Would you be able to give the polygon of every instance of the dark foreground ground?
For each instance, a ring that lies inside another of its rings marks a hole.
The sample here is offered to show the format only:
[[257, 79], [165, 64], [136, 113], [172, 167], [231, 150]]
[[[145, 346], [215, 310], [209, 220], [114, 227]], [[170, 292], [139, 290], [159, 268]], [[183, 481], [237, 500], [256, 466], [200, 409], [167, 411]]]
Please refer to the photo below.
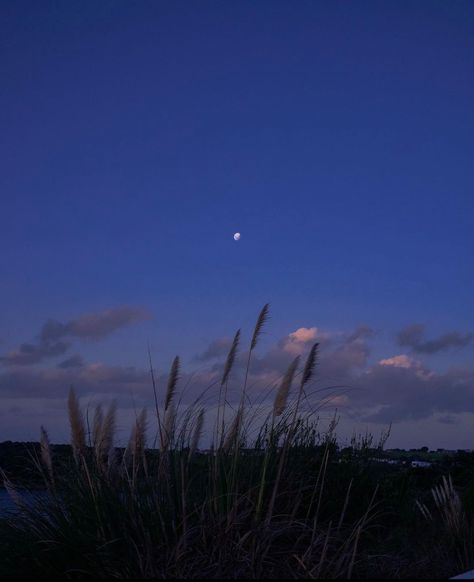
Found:
[[[474, 453], [431, 454], [426, 451], [399, 454], [369, 448], [365, 450], [339, 449], [337, 445], [294, 448], [285, 467], [284, 484], [276, 501], [276, 510], [270, 523], [265, 523], [265, 512], [258, 509], [258, 493], [247, 503], [254, 475], [261, 475], [264, 452], [244, 449], [239, 451], [241, 491], [229, 495], [229, 483], [214, 483], [214, 455], [198, 453], [187, 466], [186, 513], [179, 503], [184, 472], [179, 479], [160, 477], [158, 451], [145, 452], [146, 471], [137, 471], [135, 483], [117, 473], [114, 477], [95, 473], [93, 461], [83, 489], [84, 470], [78, 469], [69, 445], [52, 446], [56, 492], [46, 491], [44, 477], [33, 462], [41, 456], [39, 443], [0, 443], [0, 466], [11, 483], [17, 485], [19, 490], [42, 491], [40, 507], [34, 511], [26, 509], [0, 515], [0, 577], [105, 578], [116, 577], [223, 578], [342, 578], [445, 579], [474, 567]], [[457, 496], [437, 504], [432, 490], [450, 476]], [[173, 466], [184, 468], [183, 451], [172, 458], [167, 468], [171, 476]], [[206, 488], [217, 486], [229, 496], [207, 497]], [[176, 521], [172, 503], [187, 517], [188, 524]], [[431, 466], [410, 466], [414, 458], [431, 462]], [[118, 458], [123, 457], [124, 449], [115, 449]]]

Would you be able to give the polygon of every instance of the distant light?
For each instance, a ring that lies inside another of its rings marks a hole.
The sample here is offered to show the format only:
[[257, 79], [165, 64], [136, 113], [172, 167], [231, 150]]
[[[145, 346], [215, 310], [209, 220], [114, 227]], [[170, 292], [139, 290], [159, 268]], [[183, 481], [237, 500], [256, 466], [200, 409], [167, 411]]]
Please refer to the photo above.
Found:
[[233, 237], [235, 241], [238, 241], [240, 239], [241, 235], [239, 232], [236, 232]]

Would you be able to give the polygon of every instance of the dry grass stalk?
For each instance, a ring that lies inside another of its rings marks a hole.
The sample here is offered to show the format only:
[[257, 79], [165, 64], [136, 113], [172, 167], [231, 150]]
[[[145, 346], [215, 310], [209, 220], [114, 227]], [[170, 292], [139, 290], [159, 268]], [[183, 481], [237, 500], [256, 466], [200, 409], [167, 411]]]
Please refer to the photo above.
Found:
[[425, 504], [420, 502], [416, 499], [416, 504], [422, 515], [427, 521], [433, 521], [433, 516], [428, 508]]
[[100, 432], [100, 445], [103, 452], [108, 455], [114, 443], [115, 430], [116, 426], [117, 403], [114, 400], [109, 407], [105, 416], [102, 424], [102, 428]]
[[102, 428], [103, 418], [103, 414], [102, 405], [99, 403], [95, 410], [93, 419], [92, 430], [92, 443], [95, 449], [98, 445], [100, 440], [100, 436]]
[[198, 415], [196, 423], [194, 430], [190, 447], [188, 461], [189, 461], [194, 454], [197, 449], [202, 433], [204, 422], [204, 409], [201, 409]]
[[313, 345], [307, 357], [301, 380], [300, 386], [297, 399], [296, 405], [294, 410], [291, 428], [289, 432], [289, 439], [291, 440], [293, 433], [295, 430], [297, 417], [300, 407], [302, 395], [304, 394], [304, 388], [311, 378], [314, 372], [315, 367], [316, 363], [317, 352], [319, 345], [318, 341]]
[[174, 405], [171, 400], [165, 413], [164, 423], [163, 430], [163, 437], [162, 450], [165, 451], [172, 445], [173, 438], [176, 418], [176, 413]]
[[300, 387], [291, 423], [287, 431], [283, 447], [278, 464], [277, 473], [265, 520], [265, 524], [268, 526], [272, 518], [276, 498], [282, 475], [283, 469], [291, 442], [295, 434], [297, 423], [297, 416], [299, 409], [301, 398], [304, 391], [304, 387], [311, 378], [315, 367], [317, 351], [319, 344], [315, 343], [312, 347], [307, 358], [301, 381]]
[[95, 449], [97, 461], [101, 464], [103, 464], [106, 458], [108, 458], [112, 449], [116, 426], [116, 402], [113, 400], [101, 424], [97, 444]]
[[169, 407], [175, 394], [179, 373], [179, 364], [180, 364], [178, 355], [174, 359], [170, 372], [165, 400], [165, 412]]
[[262, 309], [257, 320], [253, 335], [252, 337], [250, 351], [252, 351], [255, 349], [258, 339], [258, 338], [261, 333], [263, 326], [268, 318], [269, 312], [269, 305], [267, 302]]
[[[216, 433], [216, 445], [218, 440], [219, 428], [221, 428], [220, 444], [222, 445], [222, 441], [224, 437], [225, 425], [225, 416], [227, 397], [227, 387], [228, 379], [234, 363], [240, 339], [241, 330], [239, 328], [235, 335], [225, 363], [223, 376], [222, 376], [220, 388], [219, 392], [219, 396], [216, 427], [215, 425]], [[225, 385], [223, 404], [222, 401], [222, 392]], [[222, 404], [222, 413], [221, 410], [221, 402]], [[222, 415], [222, 421], [220, 420]]]
[[319, 344], [317, 341], [312, 347], [308, 355], [305, 365], [301, 380], [301, 387], [303, 388], [309, 381], [313, 375], [316, 363]]
[[150, 372], [152, 383], [154, 398], [155, 408], [158, 425], [158, 431], [160, 439], [160, 443], [164, 442], [163, 441], [162, 423], [159, 408], [157, 391], [155, 377], [152, 363], [150, 347], [148, 344], [148, 354], [149, 358]]
[[80, 409], [78, 400], [73, 389], [71, 388], [68, 399], [68, 408], [71, 431], [71, 442], [76, 463], [84, 453], [86, 445], [84, 420], [82, 412]]
[[352, 487], [353, 483], [353, 479], [351, 478], [346, 494], [344, 504], [341, 513], [337, 528], [338, 533], [343, 523], [346, 511], [348, 506], [350, 494]]
[[441, 514], [447, 528], [454, 534], [461, 535], [465, 522], [465, 517], [460, 497], [453, 485], [451, 475], [447, 479], [443, 475], [442, 483], [437, 486], [433, 487], [431, 491], [437, 507]]
[[[248, 356], [247, 361], [245, 376], [243, 388], [239, 407], [241, 412], [241, 422], [243, 418], [244, 406], [246, 396], [247, 384], [250, 365], [251, 355], [257, 344], [258, 338], [261, 333], [263, 326], [268, 318], [269, 310], [269, 303], [265, 304], [260, 313], [255, 326], [251, 342], [251, 344]], [[237, 429], [240, 433], [240, 424]]]
[[236, 333], [233, 340], [232, 345], [227, 356], [225, 364], [223, 376], [221, 382], [221, 386], [225, 384], [228, 379], [234, 363], [240, 339], [241, 330], [239, 329]]
[[10, 498], [15, 505], [20, 508], [24, 507], [24, 502], [20, 494], [17, 490], [16, 486], [12, 483], [4, 472], [4, 471], [0, 469], [0, 475], [2, 479], [2, 482], [5, 489]]
[[145, 453], [147, 421], [146, 422], [147, 412], [145, 408], [144, 408], [136, 419], [131, 434], [125, 453], [125, 461], [128, 466], [132, 460], [133, 469], [135, 472], [138, 468], [140, 459], [146, 474], [147, 468]]
[[298, 355], [289, 366], [281, 383], [279, 389], [275, 398], [273, 412], [274, 417], [280, 416], [284, 411], [286, 407], [289, 393], [295, 373], [299, 363], [300, 358]]
[[51, 448], [48, 435], [46, 431], [42, 425], [40, 431], [41, 432], [40, 441], [41, 457], [43, 464], [46, 468], [49, 479], [52, 485], [54, 482], [53, 468], [52, 459]]
[[243, 409], [239, 408], [230, 427], [225, 439], [223, 447], [224, 452], [227, 453], [232, 450], [233, 446], [237, 444], [242, 417], [242, 410]]

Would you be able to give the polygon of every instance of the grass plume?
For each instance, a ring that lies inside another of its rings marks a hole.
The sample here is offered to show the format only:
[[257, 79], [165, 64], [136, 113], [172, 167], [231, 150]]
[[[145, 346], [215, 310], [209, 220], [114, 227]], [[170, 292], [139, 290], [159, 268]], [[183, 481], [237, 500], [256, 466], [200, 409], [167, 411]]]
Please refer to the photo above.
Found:
[[165, 400], [165, 411], [168, 409], [174, 397], [178, 380], [179, 374], [180, 361], [178, 356], [176, 356], [173, 361], [168, 380], [166, 395]]
[[86, 444], [84, 418], [77, 398], [74, 390], [72, 387], [69, 392], [68, 403], [69, 418], [71, 430], [71, 443], [76, 461], [77, 462], [83, 454], [85, 450]]

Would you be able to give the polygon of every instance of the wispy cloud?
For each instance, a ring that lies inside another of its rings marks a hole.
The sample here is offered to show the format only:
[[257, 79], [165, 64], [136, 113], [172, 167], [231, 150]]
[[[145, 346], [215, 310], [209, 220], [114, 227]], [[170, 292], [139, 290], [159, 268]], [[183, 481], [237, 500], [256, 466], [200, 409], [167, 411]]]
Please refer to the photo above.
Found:
[[[104, 338], [122, 327], [151, 318], [150, 313], [145, 309], [129, 306], [120, 306], [111, 309], [82, 315], [65, 323], [50, 319], [42, 327], [35, 343], [23, 343], [17, 349], [10, 352], [0, 358], [0, 363], [7, 366], [27, 366], [37, 364], [44, 360], [65, 354], [71, 346], [71, 342], [64, 340], [76, 338], [84, 340], [96, 340]], [[72, 359], [63, 361], [63, 367], [77, 364], [77, 360]]]
[[425, 326], [422, 324], [413, 324], [401, 329], [397, 336], [397, 341], [400, 346], [411, 348], [413, 352], [423, 354], [432, 354], [452, 348], [461, 348], [470, 344], [474, 338], [474, 333], [461, 333], [457, 331], [448, 332], [434, 339], [429, 340], [425, 339]]
[[12, 351], [0, 358], [0, 362], [5, 365], [20, 366], [26, 366], [39, 363], [45, 359], [62, 355], [70, 348], [70, 343], [61, 341], [57, 341], [53, 342], [39, 342], [35, 344], [27, 343], [21, 344], [17, 350]]
[[84, 361], [81, 355], [74, 355], [59, 363], [57, 367], [62, 369], [71, 368], [76, 368], [83, 367], [84, 365]]
[[196, 356], [196, 360], [204, 362], [218, 358], [225, 357], [229, 351], [232, 344], [232, 338], [225, 337], [212, 341], [204, 352]]
[[123, 327], [133, 323], [142, 321], [150, 318], [150, 314], [146, 309], [129, 306], [121, 306], [93, 313], [85, 314], [77, 318], [66, 323], [62, 323], [54, 320], [50, 320], [44, 324], [39, 335], [40, 342], [49, 342], [58, 340], [64, 337], [75, 337], [88, 340], [94, 340], [103, 338]]

